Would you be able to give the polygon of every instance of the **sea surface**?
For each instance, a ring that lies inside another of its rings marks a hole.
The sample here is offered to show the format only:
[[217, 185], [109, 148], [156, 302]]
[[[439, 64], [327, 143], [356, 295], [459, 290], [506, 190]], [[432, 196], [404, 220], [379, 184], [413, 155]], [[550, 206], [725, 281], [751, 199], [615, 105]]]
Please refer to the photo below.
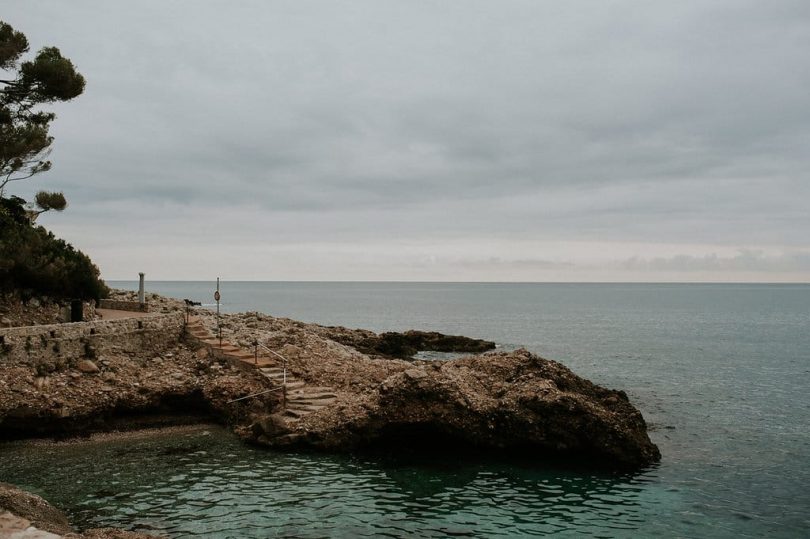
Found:
[[[167, 533], [175, 537], [653, 537], [810, 537], [810, 285], [688, 284], [538, 284], [222, 282], [222, 312], [257, 311], [324, 324], [384, 330], [426, 329], [493, 340], [505, 349], [522, 346], [545, 357], [561, 361], [581, 375], [605, 386], [625, 390], [650, 424], [650, 436], [661, 449], [663, 462], [634, 474], [612, 474], [562, 468], [532, 460], [446, 454], [442, 457], [330, 455], [277, 453], [244, 446], [224, 430], [213, 426], [147, 436], [67, 444], [17, 442], [0, 446], [0, 479], [39, 493], [61, 508], [80, 526], [112, 526]], [[213, 304], [214, 282], [147, 282], [148, 291]], [[136, 289], [136, 282], [110, 282], [113, 287]]]

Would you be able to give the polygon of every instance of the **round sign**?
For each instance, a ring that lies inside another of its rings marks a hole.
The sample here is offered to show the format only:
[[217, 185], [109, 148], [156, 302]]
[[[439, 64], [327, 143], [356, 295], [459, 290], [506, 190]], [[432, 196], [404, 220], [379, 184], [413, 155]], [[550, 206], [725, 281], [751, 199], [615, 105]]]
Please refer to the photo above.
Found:
[[217, 301], [219, 301], [221, 296], [219, 291], [215, 291], [214, 295], [214, 299]]

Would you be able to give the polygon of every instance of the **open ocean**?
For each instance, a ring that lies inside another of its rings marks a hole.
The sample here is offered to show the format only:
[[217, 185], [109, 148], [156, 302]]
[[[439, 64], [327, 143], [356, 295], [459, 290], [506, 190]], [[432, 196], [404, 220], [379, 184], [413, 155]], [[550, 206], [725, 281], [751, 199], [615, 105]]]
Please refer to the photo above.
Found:
[[[612, 474], [561, 469], [524, 459], [480, 458], [415, 458], [276, 453], [244, 446], [222, 429], [207, 427], [176, 435], [65, 445], [16, 443], [0, 446], [0, 481], [12, 482], [45, 496], [82, 526], [113, 526], [166, 532], [175, 537], [577, 537], [810, 537], [810, 284], [535, 284], [222, 282], [222, 312], [257, 311], [322, 324], [385, 330], [425, 329], [492, 340], [504, 348], [523, 347], [561, 363], [598, 384], [626, 391], [650, 424], [650, 436], [662, 451], [662, 463], [634, 474]], [[147, 291], [213, 304], [214, 282], [147, 282]], [[137, 289], [134, 282], [108, 282], [113, 287]]]

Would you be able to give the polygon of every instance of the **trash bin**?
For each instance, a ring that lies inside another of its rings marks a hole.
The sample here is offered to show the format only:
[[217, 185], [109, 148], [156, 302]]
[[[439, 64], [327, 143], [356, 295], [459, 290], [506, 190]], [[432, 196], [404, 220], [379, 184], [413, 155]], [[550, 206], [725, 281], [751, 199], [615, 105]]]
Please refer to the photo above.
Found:
[[71, 300], [71, 322], [83, 322], [83, 304], [82, 300], [78, 299], [79, 300]]

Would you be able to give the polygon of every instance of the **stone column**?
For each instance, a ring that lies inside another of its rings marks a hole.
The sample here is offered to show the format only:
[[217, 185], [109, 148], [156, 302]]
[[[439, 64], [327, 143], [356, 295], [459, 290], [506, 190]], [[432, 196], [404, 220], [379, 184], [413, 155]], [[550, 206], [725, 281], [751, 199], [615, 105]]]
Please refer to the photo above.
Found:
[[139, 288], [138, 297], [139, 303], [143, 306], [145, 302], [144, 278], [145, 273], [141, 272], [139, 274]]

